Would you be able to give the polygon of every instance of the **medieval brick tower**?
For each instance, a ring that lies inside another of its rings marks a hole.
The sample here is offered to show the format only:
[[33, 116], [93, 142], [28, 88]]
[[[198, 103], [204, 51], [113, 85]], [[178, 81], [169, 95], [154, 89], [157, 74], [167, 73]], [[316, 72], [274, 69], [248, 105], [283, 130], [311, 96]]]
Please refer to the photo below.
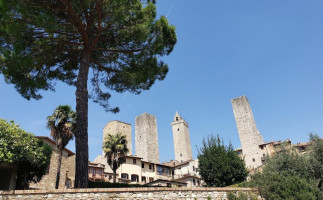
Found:
[[176, 110], [176, 113], [174, 117], [174, 121], [171, 123], [172, 127], [174, 144], [175, 158], [176, 161], [182, 162], [190, 160], [192, 160], [192, 151], [191, 146], [189, 133], [188, 124], [178, 113]]
[[262, 136], [257, 128], [249, 102], [245, 95], [231, 100], [236, 123], [238, 131], [242, 149], [242, 153], [244, 157], [244, 160], [248, 169], [256, 168], [262, 165], [261, 156], [262, 158], [261, 150], [259, 147], [259, 145], [264, 143]]
[[[103, 144], [108, 134], [114, 135], [118, 133], [122, 133], [121, 134], [126, 136], [128, 150], [130, 151], [126, 154], [128, 155], [132, 155], [132, 139], [131, 124], [115, 120], [107, 123], [105, 127], [103, 129]], [[104, 151], [103, 154], [101, 155], [104, 155]]]
[[159, 163], [159, 150], [158, 143], [157, 124], [156, 117], [147, 113], [145, 113], [135, 118], [135, 145], [136, 155], [143, 158], [144, 161]]

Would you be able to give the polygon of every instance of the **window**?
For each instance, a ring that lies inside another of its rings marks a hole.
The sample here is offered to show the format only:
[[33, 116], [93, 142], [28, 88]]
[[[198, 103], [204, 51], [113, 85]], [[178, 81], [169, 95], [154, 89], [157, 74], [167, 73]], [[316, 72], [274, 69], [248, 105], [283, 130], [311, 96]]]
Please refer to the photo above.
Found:
[[149, 182], [153, 182], [154, 180], [155, 179], [150, 177], [149, 180]]
[[195, 166], [193, 166], [193, 171], [195, 171]]
[[176, 117], [176, 121], [178, 121], [178, 117]]
[[170, 176], [170, 169], [166, 167], [164, 169], [165, 176]]
[[146, 183], [146, 177], [144, 176], [142, 176], [142, 180], [141, 181], [145, 183]]
[[180, 157], [182, 157], [182, 153], [180, 153]]
[[139, 182], [139, 180], [138, 175], [132, 174], [131, 177], [131, 181], [134, 182]]
[[193, 179], [193, 180], [193, 184], [195, 187], [196, 183], [195, 179]]
[[136, 164], [136, 159], [133, 159], [133, 164]]
[[167, 183], [167, 187], [171, 187], [171, 183]]
[[198, 186], [200, 186], [200, 180], [197, 180]]
[[121, 173], [121, 178], [126, 179], [128, 179], [128, 174], [124, 173], [122, 175]]
[[179, 131], [179, 127], [177, 130]]
[[253, 162], [255, 162], [255, 158], [253, 158]]
[[150, 169], [152, 169], [152, 165], [150, 163], [149, 168]]
[[113, 179], [112, 178], [112, 175], [109, 175], [109, 180]]
[[144, 163], [142, 163], [142, 168], [144, 168]]
[[162, 175], [163, 173], [163, 167], [162, 166], [158, 166], [157, 164], [157, 173], [158, 175]]
[[96, 170], [94, 168], [92, 171], [93, 176], [94, 175], [96, 174]]
[[102, 173], [102, 171], [100, 170], [98, 170], [98, 174], [101, 175]]

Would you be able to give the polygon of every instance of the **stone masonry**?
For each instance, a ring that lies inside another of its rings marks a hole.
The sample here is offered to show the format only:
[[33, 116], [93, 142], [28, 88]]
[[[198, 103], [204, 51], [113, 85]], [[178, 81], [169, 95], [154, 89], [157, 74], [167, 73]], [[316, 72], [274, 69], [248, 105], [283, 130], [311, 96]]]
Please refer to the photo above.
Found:
[[96, 200], [101, 200], [105, 199], [110, 200], [140, 200], [144, 199], [149, 200], [179, 200], [177, 199], [186, 200], [204, 200], [208, 199], [217, 200], [228, 200], [227, 195], [229, 192], [236, 193], [255, 194], [260, 200], [261, 198], [257, 189], [247, 188], [205, 188], [207, 187], [199, 188], [179, 188], [181, 187], [173, 188], [159, 188], [155, 187], [153, 188], [110, 188], [76, 189], [60, 190], [62, 189], [54, 190], [24, 190], [0, 191], [0, 200], [23, 199], [21, 200], [33, 199], [37, 200], [44, 199], [52, 200], [56, 199], [67, 200], [76, 199], [89, 200], [87, 199]]
[[[126, 136], [128, 150], [130, 151], [126, 154], [128, 155], [132, 155], [132, 139], [131, 124], [115, 120], [107, 123], [105, 127], [103, 129], [103, 144], [108, 134], [114, 135], [118, 133], [122, 133], [121, 134]], [[104, 151], [102, 155], [106, 155], [104, 153]]]
[[156, 117], [147, 113], [145, 113], [135, 118], [135, 145], [136, 155], [143, 158], [144, 161], [154, 162], [155, 163], [159, 163], [159, 150], [158, 143], [157, 124]]
[[188, 124], [180, 115], [179, 115], [177, 111], [174, 117], [174, 121], [171, 123], [172, 127], [174, 144], [175, 157], [175, 161], [176, 160], [180, 162], [184, 162], [193, 159], [191, 146], [189, 133]]
[[238, 131], [242, 149], [242, 153], [244, 156], [244, 160], [248, 169], [253, 169], [258, 167], [262, 165], [261, 156], [262, 158], [261, 148], [260, 150], [259, 145], [264, 144], [262, 136], [257, 128], [249, 102], [245, 95], [237, 98], [231, 100], [236, 123]]

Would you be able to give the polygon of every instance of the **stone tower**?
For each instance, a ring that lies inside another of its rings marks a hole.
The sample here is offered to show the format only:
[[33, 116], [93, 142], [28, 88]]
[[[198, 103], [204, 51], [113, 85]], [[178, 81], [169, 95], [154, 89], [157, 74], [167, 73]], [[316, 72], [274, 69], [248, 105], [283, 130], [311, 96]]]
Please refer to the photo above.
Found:
[[174, 121], [171, 123], [172, 127], [174, 144], [175, 158], [176, 161], [182, 162], [190, 160], [192, 160], [192, 151], [191, 146], [189, 133], [188, 124], [178, 113], [176, 110], [176, 113], [174, 117]]
[[256, 168], [262, 165], [262, 159], [261, 161], [262, 156], [261, 151], [259, 145], [264, 143], [262, 136], [257, 128], [249, 102], [245, 95], [231, 100], [236, 123], [242, 148], [242, 152], [246, 166], [248, 169]]
[[[108, 134], [114, 135], [118, 133], [122, 133], [121, 134], [126, 136], [128, 150], [130, 151], [126, 154], [128, 155], [132, 155], [132, 139], [131, 124], [115, 120], [107, 123], [105, 127], [103, 129], [103, 144]], [[106, 155], [104, 153], [104, 151], [102, 155]]]
[[137, 156], [142, 157], [144, 161], [154, 162], [155, 163], [159, 163], [159, 150], [158, 143], [157, 124], [156, 117], [147, 113], [145, 113], [141, 115], [136, 117], [135, 122], [135, 151]]

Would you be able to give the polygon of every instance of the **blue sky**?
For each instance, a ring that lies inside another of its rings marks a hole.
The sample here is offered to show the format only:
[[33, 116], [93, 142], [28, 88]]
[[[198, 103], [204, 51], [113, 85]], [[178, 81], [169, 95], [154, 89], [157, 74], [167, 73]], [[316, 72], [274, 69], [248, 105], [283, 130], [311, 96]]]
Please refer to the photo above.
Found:
[[[117, 114], [107, 113], [100, 106], [89, 101], [89, 152], [91, 161], [101, 153], [102, 137], [102, 129], [109, 120], [119, 120], [132, 124], [133, 138], [135, 117], [145, 112], [155, 115], [157, 119], [160, 156], [160, 161], [174, 159], [171, 123], [176, 111], [189, 123], [193, 157], [197, 156], [196, 146], [200, 147], [202, 139], [210, 134], [219, 134], [227, 144], [230, 140], [235, 148], [240, 146], [239, 139], [231, 105], [231, 99], [245, 94], [250, 102], [258, 128], [266, 141], [291, 139], [293, 143], [308, 141], [308, 132], [315, 132], [323, 136], [323, 0], [273, 0], [269, 1], [249, 0], [208, 0], [204, 1], [172, 0], [158, 0], [157, 5], [159, 15], [166, 15], [170, 23], [176, 26], [178, 41], [174, 50], [170, 56], [163, 58], [169, 65], [169, 72], [165, 80], [156, 82], [149, 91], [145, 91], [138, 95], [127, 93], [119, 94], [112, 92], [111, 105], [120, 107], [121, 111]], [[45, 129], [46, 119], [58, 105], [68, 104], [75, 108], [75, 89], [60, 82], [56, 83], [56, 92], [40, 92], [44, 96], [40, 101], [23, 99], [13, 86], [5, 83], [2, 75], [0, 75], [0, 117], [20, 124], [22, 128], [37, 135], [49, 136], [49, 130]], [[67, 147], [75, 151], [74, 140]]]

